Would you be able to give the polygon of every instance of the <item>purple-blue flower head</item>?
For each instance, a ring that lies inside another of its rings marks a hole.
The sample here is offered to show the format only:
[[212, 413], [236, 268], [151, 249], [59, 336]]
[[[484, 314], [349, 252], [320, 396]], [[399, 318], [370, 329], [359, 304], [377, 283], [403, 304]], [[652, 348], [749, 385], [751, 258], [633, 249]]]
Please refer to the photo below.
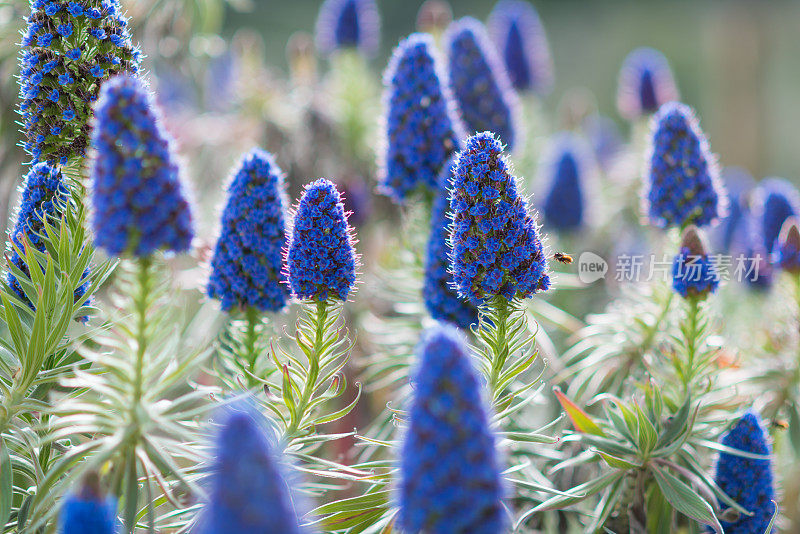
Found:
[[427, 333], [419, 348], [419, 363], [413, 378], [414, 394], [409, 413], [409, 425], [401, 448], [398, 523], [404, 533], [450, 533], [495, 534], [505, 531], [507, 525], [502, 503], [504, 493], [495, 437], [489, 426], [488, 415], [481, 392], [481, 385], [459, 332], [453, 327], [440, 326]]
[[447, 71], [454, 95], [468, 134], [486, 131], [493, 131], [509, 149], [522, 145], [522, 133], [517, 121], [519, 102], [510, 80], [493, 45], [489, 40], [486, 30], [480, 22], [470, 16], [451, 23], [444, 37], [444, 45], [447, 55]]
[[286, 261], [289, 285], [296, 298], [323, 301], [330, 299], [346, 301], [356, 281], [357, 258], [355, 253], [353, 231], [349, 225], [340, 195], [334, 184], [324, 178], [307, 185], [296, 208]]
[[366, 56], [373, 56], [378, 49], [380, 38], [380, 16], [374, 0], [325, 0], [319, 11], [315, 30], [316, 45], [319, 52], [324, 55], [329, 55], [338, 50], [352, 48], [357, 49]]
[[643, 198], [644, 212], [654, 226], [663, 228], [672, 227], [682, 228], [690, 224], [702, 227], [714, 223], [720, 216], [724, 216], [728, 198], [720, 181], [716, 158], [711, 152], [706, 136], [701, 130], [692, 109], [681, 103], [671, 102], [662, 106], [653, 118], [644, 174], [645, 185]]
[[625, 59], [619, 75], [617, 98], [617, 107], [621, 116], [629, 120], [635, 120], [647, 115], [654, 113], [665, 103], [679, 99], [679, 94], [668, 62], [662, 53], [651, 48], [639, 48], [632, 51]]
[[515, 178], [511, 173], [508, 162], [503, 155], [501, 142], [490, 132], [483, 132], [469, 138], [463, 151], [459, 154], [453, 177], [450, 204], [453, 220], [451, 228], [451, 266], [457, 294], [477, 304], [498, 294], [508, 299], [526, 298], [539, 291], [547, 290], [550, 284], [546, 258], [536, 222], [528, 212], [527, 202], [519, 195]]
[[65, 164], [72, 158], [83, 156], [89, 140], [92, 105], [97, 98], [101, 83], [112, 76], [121, 72], [136, 73], [140, 62], [140, 52], [131, 42], [127, 21], [122, 13], [117, 0], [85, 0], [79, 4], [75, 2], [31, 2], [31, 14], [27, 20], [28, 26], [22, 37], [19, 75], [21, 124], [25, 138], [24, 147], [34, 164], [40, 161]]
[[720, 223], [715, 232], [720, 251], [738, 253], [750, 246], [750, 237], [748, 227], [748, 223], [745, 219], [751, 216], [748, 198], [751, 192], [755, 187], [755, 182], [750, 174], [743, 169], [736, 167], [725, 167], [720, 174], [729, 198], [727, 215], [720, 219]]
[[[752, 459], [725, 452], [721, 452], [716, 465], [716, 483], [728, 496], [753, 515], [740, 514], [738, 520], [731, 522], [721, 521], [725, 534], [764, 534], [775, 511], [775, 504], [771, 501], [776, 500], [771, 463], [771, 459]], [[765, 456], [771, 456], [772, 451], [760, 418], [755, 412], [748, 412], [740, 418], [736, 424], [721, 440], [722, 445], [745, 452]], [[725, 507], [724, 503], [720, 502], [720, 506]]]
[[[21, 197], [21, 201], [14, 227], [11, 232], [12, 247], [10, 253], [10, 261], [29, 278], [31, 273], [24, 257], [19, 254], [18, 250], [25, 252], [25, 240], [39, 252], [46, 252], [46, 247], [41, 237], [45, 232], [44, 222], [56, 226], [60, 223], [64, 208], [69, 200], [69, 191], [60, 171], [57, 167], [42, 162], [33, 166], [25, 177]], [[16, 276], [9, 271], [7, 280], [9, 285], [18, 297], [33, 309], [34, 305], [25, 293]], [[83, 296], [87, 288], [87, 282], [75, 289], [76, 300]], [[85, 279], [89, 274], [88, 268], [84, 274]]]
[[546, 148], [541, 168], [546, 189], [542, 211], [545, 227], [563, 231], [576, 230], [585, 224], [587, 213], [587, 187], [594, 177], [596, 166], [591, 150], [584, 140], [570, 132], [563, 132], [553, 137]]
[[756, 231], [758, 232], [761, 238], [759, 245], [770, 255], [773, 251], [781, 229], [785, 221], [790, 217], [800, 215], [800, 196], [796, 188], [786, 180], [778, 178], [768, 178], [759, 183], [754, 199], [754, 213], [758, 220]]
[[243, 157], [228, 188], [228, 198], [221, 219], [221, 230], [211, 261], [211, 273], [207, 289], [209, 297], [219, 299], [224, 310], [253, 308], [263, 311], [280, 311], [288, 301], [289, 291], [283, 276], [283, 250], [286, 244], [286, 228], [285, 217], [286, 205], [283, 176], [272, 155], [256, 147]]
[[553, 84], [553, 63], [546, 34], [537, 12], [529, 2], [522, 0], [500, 0], [491, 13], [488, 24], [490, 34], [503, 60], [513, 86], [520, 91], [530, 91], [542, 95], [548, 94]]
[[117, 526], [117, 500], [110, 496], [106, 496], [100, 488], [99, 477], [95, 474], [90, 474], [76, 492], [67, 495], [63, 500], [59, 517], [59, 534], [114, 534], [118, 531]]
[[800, 274], [800, 228], [798, 228], [798, 219], [795, 217], [790, 217], [783, 224], [776, 248], [774, 252], [774, 262], [780, 269], [793, 274]]
[[266, 433], [262, 423], [258, 423], [248, 412], [234, 411], [228, 415], [221, 428], [216, 443], [216, 455], [211, 476], [209, 501], [200, 518], [199, 527], [202, 534], [300, 534], [298, 517], [275, 445]]
[[703, 299], [718, 289], [720, 279], [715, 262], [709, 255], [707, 246], [701, 232], [696, 226], [691, 225], [683, 231], [679, 252], [673, 260], [672, 279], [672, 284], [674, 291], [684, 298], [694, 298]]
[[454, 287], [453, 276], [450, 270], [450, 249], [448, 242], [451, 220], [450, 213], [450, 193], [449, 189], [455, 161], [454, 160], [443, 168], [439, 181], [439, 186], [432, 206], [430, 232], [426, 255], [423, 294], [427, 310], [434, 319], [452, 324], [465, 329], [478, 322], [478, 309], [471, 303], [459, 297]]
[[184, 193], [178, 164], [149, 93], [138, 79], [124, 74], [104, 83], [95, 111], [95, 122], [92, 137], [94, 152], [90, 169], [93, 211], [92, 224], [97, 245], [113, 255], [131, 254], [138, 257], [146, 256], [158, 250], [181, 252], [190, 249], [193, 233], [193, 223], [190, 205]]
[[409, 194], [421, 188], [436, 190], [437, 178], [451, 155], [459, 149], [459, 142], [464, 136], [463, 128], [457, 114], [455, 103], [441, 72], [437, 53], [432, 37], [426, 34], [416, 33], [401, 41], [395, 50], [384, 75], [385, 90], [383, 100], [385, 112], [379, 181], [381, 190], [399, 203], [403, 202]]

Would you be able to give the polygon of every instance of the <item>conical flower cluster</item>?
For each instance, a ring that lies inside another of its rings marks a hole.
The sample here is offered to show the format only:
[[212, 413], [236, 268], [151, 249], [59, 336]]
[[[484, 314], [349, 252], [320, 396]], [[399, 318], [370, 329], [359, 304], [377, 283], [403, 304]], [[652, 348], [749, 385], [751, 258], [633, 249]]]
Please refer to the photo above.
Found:
[[223, 424], [217, 439], [215, 460], [210, 488], [209, 502], [200, 519], [199, 526], [201, 534], [299, 534], [298, 518], [274, 445], [268, 438], [264, 430], [249, 413], [241, 412], [232, 412]]
[[409, 414], [409, 426], [402, 445], [400, 465], [401, 476], [399, 492], [400, 510], [398, 521], [403, 533], [497, 534], [505, 531], [506, 521], [502, 505], [503, 491], [498, 454], [481, 393], [479, 380], [457, 330], [451, 327], [439, 327], [428, 333], [419, 350], [419, 366], [413, 379], [415, 390]]
[[797, 218], [791, 216], [783, 225], [774, 255], [774, 260], [778, 267], [783, 270], [790, 273], [796, 274], [800, 273], [800, 231]]
[[679, 252], [673, 260], [672, 283], [674, 291], [684, 298], [704, 298], [709, 294], [715, 292], [719, 285], [720, 278], [716, 265], [708, 253], [708, 249], [700, 230], [696, 227], [691, 225], [683, 231]]
[[[738, 520], [731, 522], [721, 522], [726, 534], [764, 534], [776, 508], [772, 501], [776, 498], [773, 483], [772, 465], [770, 459], [753, 459], [722, 452], [717, 460], [715, 481], [726, 494], [753, 515], [740, 514]], [[748, 453], [767, 456], [771, 456], [772, 452], [760, 418], [754, 412], [747, 412], [721, 440], [722, 445]]]
[[91, 473], [86, 478], [78, 490], [66, 496], [62, 505], [59, 518], [59, 534], [115, 534], [117, 530], [117, 500], [110, 496], [106, 496], [100, 487], [100, 481], [98, 475]]
[[471, 303], [459, 297], [454, 287], [450, 264], [448, 241], [451, 221], [449, 214], [450, 209], [449, 190], [455, 162], [454, 160], [444, 167], [439, 179], [439, 186], [432, 206], [430, 232], [425, 261], [425, 272], [423, 292], [426, 307], [431, 316], [437, 320], [450, 323], [465, 329], [478, 322], [477, 308]]
[[451, 24], [444, 37], [447, 56], [448, 73], [451, 86], [468, 134], [486, 131], [493, 131], [509, 149], [522, 145], [521, 132], [516, 118], [519, 102], [506, 72], [482, 24], [474, 18], [466, 17]]
[[530, 297], [533, 293], [549, 289], [550, 281], [547, 271], [547, 262], [535, 220], [528, 212], [527, 202], [518, 194], [515, 176], [510, 173], [509, 164], [503, 155], [500, 141], [490, 132], [483, 132], [469, 138], [464, 151], [459, 154], [453, 180], [451, 195], [451, 210], [453, 214], [451, 241], [451, 269], [458, 295], [477, 304], [498, 294], [508, 299]]
[[756, 231], [760, 234], [759, 246], [769, 255], [773, 252], [782, 227], [788, 218], [800, 215], [800, 196], [794, 186], [786, 180], [777, 178], [768, 178], [760, 183], [756, 195], [755, 215], [758, 220]]
[[97, 105], [92, 141], [95, 152], [91, 165], [93, 216], [92, 224], [97, 245], [113, 255], [131, 254], [138, 257], [146, 256], [158, 250], [181, 252], [189, 249], [193, 236], [192, 214], [179, 177], [179, 168], [150, 96], [138, 79], [122, 74], [104, 84]]
[[565, 231], [578, 229], [585, 223], [587, 210], [587, 199], [586, 188], [594, 172], [595, 164], [591, 150], [584, 141], [572, 133], [563, 132], [552, 139], [543, 156], [543, 179], [547, 185], [542, 211], [545, 225], [549, 228]]
[[513, 86], [520, 91], [530, 91], [542, 95], [548, 94], [553, 84], [553, 62], [546, 34], [537, 12], [529, 2], [522, 0], [500, 0], [491, 13], [488, 24], [490, 34], [499, 51]]
[[316, 37], [316, 45], [319, 52], [325, 55], [329, 55], [337, 50], [354, 48], [368, 56], [373, 55], [377, 50], [380, 38], [380, 17], [374, 0], [325, 0], [320, 9], [315, 29]]
[[654, 113], [665, 103], [679, 99], [679, 94], [668, 61], [662, 53], [651, 48], [639, 48], [632, 51], [625, 59], [619, 75], [617, 98], [617, 106], [621, 116], [629, 120], [634, 120], [646, 115]]
[[286, 305], [289, 292], [282, 275], [283, 249], [286, 244], [286, 228], [285, 217], [286, 205], [283, 176], [272, 155], [259, 149], [253, 149], [244, 156], [228, 188], [228, 199], [221, 218], [222, 227], [211, 262], [211, 274], [208, 285], [208, 295], [221, 301], [223, 309], [228, 310], [232, 308], [246, 309], [252, 307], [262, 311], [278, 311]]
[[296, 210], [287, 256], [288, 279], [292, 292], [297, 298], [324, 301], [330, 299], [346, 301], [355, 283], [357, 258], [354, 249], [354, 240], [339, 193], [334, 184], [325, 179], [320, 179], [306, 186]]
[[438, 177], [449, 158], [459, 147], [459, 141], [464, 137], [463, 128], [458, 118], [454, 101], [441, 73], [438, 57], [432, 37], [426, 34], [416, 33], [401, 41], [395, 50], [384, 75], [385, 92], [384, 97], [385, 116], [379, 180], [382, 190], [401, 204], [411, 192], [419, 188], [436, 189]]
[[137, 73], [140, 57], [139, 51], [132, 45], [127, 22], [122, 13], [118, 0], [79, 0], [66, 2], [33, 0], [27, 28], [21, 40], [20, 105], [23, 132], [26, 138], [24, 146], [34, 163], [41, 161], [64, 164], [73, 156], [83, 156], [89, 140], [91, 109], [102, 83], [114, 75], [121, 72]]
[[691, 108], [681, 103], [671, 102], [661, 107], [653, 119], [649, 152], [646, 158], [644, 202], [644, 211], [653, 225], [660, 227], [684, 227], [690, 224], [702, 227], [714, 222], [725, 213], [727, 198], [719, 180], [719, 173], [715, 157], [711, 152], [706, 138], [699, 125]]
[[[10, 261], [26, 275], [30, 277], [29, 267], [18, 251], [25, 252], [25, 240], [42, 253], [46, 249], [41, 237], [45, 231], [44, 221], [52, 225], [58, 225], [62, 216], [64, 207], [69, 200], [69, 191], [58, 168], [42, 162], [33, 166], [24, 179], [24, 187], [21, 197], [21, 202], [14, 227], [11, 232], [11, 239], [14, 245], [11, 250]], [[8, 284], [19, 298], [33, 309], [34, 305], [27, 296], [14, 273], [8, 272]], [[86, 290], [86, 283], [75, 290], [75, 298], [78, 299], [83, 296]], [[88, 277], [89, 273], [88, 268], [83, 277]]]

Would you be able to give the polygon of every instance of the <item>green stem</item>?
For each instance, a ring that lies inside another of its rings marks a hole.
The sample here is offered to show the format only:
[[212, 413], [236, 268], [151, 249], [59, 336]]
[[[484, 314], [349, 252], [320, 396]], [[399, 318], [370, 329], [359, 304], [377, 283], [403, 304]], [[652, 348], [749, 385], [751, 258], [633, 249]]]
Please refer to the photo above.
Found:
[[[497, 322], [492, 327], [493, 338], [491, 345], [492, 356], [491, 367], [491, 373], [489, 382], [494, 393], [498, 393], [496, 390], [501, 373], [509, 356], [508, 323], [513, 310], [509, 305], [509, 301], [505, 297], [497, 296], [488, 304], [494, 313], [492, 320]], [[482, 324], [486, 325], [485, 320]]]
[[688, 305], [687, 315], [685, 319], [686, 323], [686, 346], [687, 360], [685, 368], [682, 374], [684, 391], [687, 396], [691, 393], [691, 385], [694, 379], [695, 369], [695, 362], [697, 351], [697, 331], [699, 311], [700, 299], [696, 297], [690, 297], [687, 299]]
[[257, 350], [259, 315], [258, 310], [253, 307], [248, 307], [245, 313], [245, 320], [244, 355], [248, 371], [247, 382], [253, 387], [251, 375], [255, 374], [256, 370], [255, 366], [259, 355]]
[[304, 386], [296, 409], [296, 413], [285, 433], [287, 437], [293, 436], [298, 430], [304, 418], [313, 394], [317, 387], [317, 381], [320, 369], [320, 358], [323, 351], [323, 345], [325, 338], [325, 327], [328, 318], [329, 310], [328, 301], [316, 301], [315, 306], [305, 312], [309, 315], [309, 321], [314, 327], [315, 331], [314, 344], [308, 352], [309, 365]]
[[147, 349], [147, 331], [148, 313], [150, 306], [150, 296], [152, 292], [152, 256], [146, 256], [138, 260], [136, 277], [137, 283], [133, 298], [134, 318], [135, 322], [134, 331], [137, 350], [135, 366], [133, 404], [134, 411], [138, 406], [142, 396], [144, 362]]

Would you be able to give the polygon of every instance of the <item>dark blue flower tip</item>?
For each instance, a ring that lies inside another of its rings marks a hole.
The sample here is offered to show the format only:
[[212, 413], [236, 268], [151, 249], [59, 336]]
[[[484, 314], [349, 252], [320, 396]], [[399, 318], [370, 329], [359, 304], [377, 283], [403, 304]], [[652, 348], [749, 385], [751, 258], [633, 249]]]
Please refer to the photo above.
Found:
[[720, 279], [716, 264], [709, 255], [708, 249], [700, 230], [696, 227], [691, 225], [684, 230], [682, 235], [680, 249], [673, 261], [672, 277], [672, 283], [674, 291], [684, 298], [697, 298], [702, 299], [716, 291], [719, 285]]
[[590, 148], [583, 139], [570, 132], [563, 132], [551, 138], [543, 156], [541, 170], [546, 189], [542, 212], [545, 226], [561, 231], [570, 231], [577, 230], [585, 224], [587, 216], [587, 188], [595, 177], [596, 165]]
[[357, 257], [355, 253], [353, 232], [348, 223], [348, 215], [344, 208], [340, 194], [333, 183], [325, 179], [320, 179], [307, 185], [296, 208], [286, 261], [289, 285], [295, 298], [325, 301], [329, 299], [346, 301], [356, 281]]
[[451, 221], [450, 210], [450, 186], [455, 164], [454, 158], [442, 171], [439, 180], [439, 185], [432, 207], [430, 233], [425, 261], [423, 296], [427, 310], [434, 319], [452, 324], [465, 329], [478, 322], [478, 310], [473, 304], [459, 297], [454, 286], [453, 276], [450, 271], [450, 248], [448, 242]]
[[324, 55], [329, 55], [338, 50], [353, 48], [370, 57], [375, 54], [379, 46], [381, 23], [379, 13], [374, 0], [325, 0], [319, 11], [315, 31], [315, 38], [318, 51]]
[[400, 42], [394, 51], [384, 75], [385, 89], [383, 99], [385, 114], [379, 176], [380, 190], [398, 203], [403, 203], [408, 195], [419, 189], [436, 190], [437, 178], [451, 155], [459, 149], [459, 141], [464, 137], [463, 128], [457, 114], [455, 103], [441, 73], [438, 57], [433, 39], [430, 35], [415, 33]]
[[665, 103], [679, 99], [679, 94], [668, 61], [662, 53], [651, 48], [639, 48], [634, 50], [626, 57], [619, 75], [617, 98], [618, 111], [623, 118], [630, 120], [635, 120], [643, 116], [654, 113]]
[[99, 477], [95, 474], [90, 474], [76, 492], [67, 495], [64, 499], [59, 517], [59, 534], [115, 534], [117, 530], [117, 500], [110, 496], [106, 496], [100, 487]]
[[125, 75], [121, 75], [104, 83], [96, 106], [92, 142], [94, 153], [90, 168], [92, 186], [91, 197], [93, 208], [92, 224], [97, 246], [114, 255], [132, 254], [137, 257], [147, 256], [158, 250], [180, 252], [189, 250], [194, 233], [192, 212], [180, 178], [180, 169], [149, 93], [138, 79]]
[[286, 204], [283, 176], [272, 155], [256, 147], [245, 155], [239, 165], [228, 188], [228, 198], [221, 219], [221, 230], [211, 261], [211, 273], [207, 289], [209, 297], [219, 299], [224, 310], [253, 308], [263, 311], [280, 311], [286, 304], [289, 297], [289, 290], [283, 275], [283, 251], [286, 245], [286, 227], [285, 216]]
[[582, 124], [582, 129], [588, 140], [594, 152], [595, 158], [599, 165], [605, 170], [609, 170], [622, 152], [624, 145], [623, 138], [619, 129], [615, 121], [610, 118], [596, 114], [592, 114], [585, 118]]
[[553, 63], [546, 34], [537, 12], [529, 2], [522, 0], [500, 0], [490, 15], [488, 25], [491, 36], [499, 51], [513, 85], [518, 91], [529, 91], [542, 95], [549, 93], [553, 84]]
[[199, 521], [200, 531], [206, 534], [299, 534], [301, 530], [289, 486], [283, 474], [284, 470], [273, 442], [268, 436], [263, 425], [255, 420], [254, 415], [240, 411], [232, 411], [223, 423], [217, 437], [216, 452], [210, 484], [209, 501]]
[[[725, 534], [764, 534], [776, 508], [772, 501], [776, 499], [771, 463], [770, 459], [753, 459], [722, 452], [717, 460], [715, 481], [724, 492], [741, 506], [754, 515], [739, 514], [738, 520], [731, 522], [721, 521]], [[721, 443], [727, 447], [749, 453], [771, 457], [772, 451], [760, 418], [755, 412], [749, 412], [742, 416], [732, 429], [722, 437]], [[726, 508], [725, 504], [720, 501], [720, 507]]]
[[539, 291], [547, 290], [550, 285], [546, 257], [535, 219], [529, 214], [527, 204], [517, 191], [516, 179], [510, 172], [509, 164], [503, 155], [501, 142], [490, 132], [483, 132], [468, 138], [465, 150], [459, 154], [453, 177], [450, 204], [453, 220], [450, 239], [451, 251], [451, 270], [457, 292], [460, 296], [478, 304], [494, 296], [500, 295], [508, 299], [529, 297]]
[[465, 17], [451, 24], [444, 36], [444, 47], [447, 53], [447, 63], [449, 79], [454, 95], [468, 134], [490, 130], [500, 137], [510, 150], [518, 146], [522, 146], [522, 132], [517, 122], [519, 101], [506, 71], [482, 24], [474, 18]]
[[409, 426], [401, 447], [398, 523], [404, 533], [453, 533], [494, 534], [505, 531], [506, 522], [502, 504], [504, 493], [496, 444], [482, 396], [480, 382], [458, 330], [452, 327], [441, 326], [428, 331], [418, 350], [418, 365], [413, 378], [414, 394], [409, 413]]
[[24, 146], [34, 164], [40, 161], [65, 164], [72, 158], [83, 156], [88, 143], [93, 102], [97, 99], [100, 83], [118, 73], [137, 73], [140, 61], [140, 52], [131, 42], [127, 21], [120, 8], [118, 0], [84, 0], [80, 2], [43, 2], [38, 0], [31, 2], [31, 11], [21, 43], [19, 84], [21, 125], [26, 139]]
[[415, 26], [419, 32], [435, 35], [440, 35], [453, 20], [453, 13], [450, 4], [445, 0], [426, 0], [417, 12], [416, 24]]
[[755, 182], [750, 174], [743, 169], [736, 167], [727, 167], [722, 170], [721, 177], [729, 197], [727, 215], [720, 219], [720, 223], [715, 232], [715, 241], [722, 252], [741, 252], [750, 245], [750, 232], [746, 218], [750, 217], [749, 198], [750, 193], [755, 187]]
[[769, 254], [773, 252], [781, 229], [785, 221], [790, 217], [800, 215], [800, 195], [794, 185], [786, 180], [778, 178], [769, 178], [761, 181], [754, 196], [754, 213], [758, 222], [756, 230], [761, 237], [759, 245]]
[[776, 249], [773, 254], [774, 256], [774, 262], [780, 269], [793, 274], [800, 274], [800, 228], [798, 228], [798, 219], [795, 217], [790, 217], [783, 224]]
[[[30, 271], [25, 259], [19, 252], [25, 252], [26, 242], [42, 253], [47, 251], [42, 237], [45, 232], [45, 220], [48, 224], [57, 226], [60, 222], [64, 208], [69, 200], [69, 190], [58, 167], [42, 162], [33, 166], [25, 177], [17, 217], [10, 236], [13, 243], [10, 252], [10, 261], [30, 279]], [[32, 309], [36, 308], [26, 294], [13, 272], [7, 274], [7, 282], [18, 297]], [[75, 289], [75, 300], [82, 298], [88, 287], [88, 281]], [[84, 274], [84, 279], [88, 279], [90, 273], [88, 268]]]
[[700, 227], [710, 225], [726, 214], [727, 198], [724, 188], [720, 182], [716, 157], [712, 154], [707, 140], [699, 125], [691, 108], [681, 103], [671, 102], [662, 106], [653, 118], [651, 128], [650, 144], [646, 158], [644, 177], [645, 183], [643, 200], [645, 213], [653, 225], [661, 228], [676, 227], [683, 228], [691, 223]]

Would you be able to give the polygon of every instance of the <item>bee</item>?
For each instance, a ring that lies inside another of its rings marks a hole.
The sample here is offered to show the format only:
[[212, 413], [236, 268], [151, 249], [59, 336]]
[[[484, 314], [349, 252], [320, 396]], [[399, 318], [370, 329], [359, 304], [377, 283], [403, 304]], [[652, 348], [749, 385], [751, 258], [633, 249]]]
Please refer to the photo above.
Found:
[[787, 421], [786, 420], [778, 419], [774, 419], [770, 421], [770, 425], [774, 428], [779, 428], [783, 430], [784, 430], [788, 429], [789, 425]]
[[573, 262], [573, 258], [571, 255], [561, 252], [557, 252], [553, 255], [553, 259], [554, 259], [559, 262], [565, 264], [570, 264]]

